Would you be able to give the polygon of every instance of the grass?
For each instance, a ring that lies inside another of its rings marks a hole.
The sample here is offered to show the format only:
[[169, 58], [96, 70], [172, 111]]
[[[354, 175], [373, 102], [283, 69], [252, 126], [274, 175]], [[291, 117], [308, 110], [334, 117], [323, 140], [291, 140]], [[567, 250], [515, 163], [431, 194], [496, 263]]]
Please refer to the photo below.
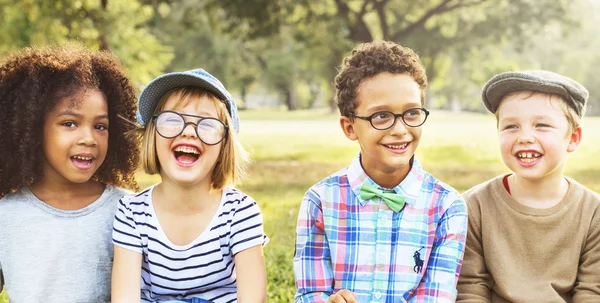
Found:
[[[241, 111], [241, 140], [252, 155], [254, 161], [251, 167], [250, 176], [239, 188], [259, 202], [264, 216], [266, 232], [272, 241], [265, 247], [268, 276], [268, 302], [293, 302], [294, 284], [292, 263], [295, 235], [295, 223], [300, 202], [306, 190], [315, 183], [332, 173], [348, 165], [359, 151], [357, 143], [348, 140], [338, 126], [338, 114], [330, 114], [323, 110], [290, 112], [277, 110], [263, 111]], [[451, 185], [461, 192], [483, 181], [508, 171], [501, 161], [496, 138], [495, 121], [493, 115], [475, 114], [452, 114], [447, 112], [433, 111], [424, 128], [423, 136], [417, 154], [424, 168], [439, 179]], [[592, 131], [600, 128], [600, 118], [586, 117], [584, 121], [584, 131], [583, 142], [577, 151], [569, 156], [566, 173], [595, 191], [600, 191], [600, 179], [597, 174], [600, 169], [600, 158], [596, 157], [600, 152], [600, 132]], [[158, 181], [157, 177], [138, 174], [138, 182], [144, 187]], [[0, 303], [4, 303], [0, 295]]]

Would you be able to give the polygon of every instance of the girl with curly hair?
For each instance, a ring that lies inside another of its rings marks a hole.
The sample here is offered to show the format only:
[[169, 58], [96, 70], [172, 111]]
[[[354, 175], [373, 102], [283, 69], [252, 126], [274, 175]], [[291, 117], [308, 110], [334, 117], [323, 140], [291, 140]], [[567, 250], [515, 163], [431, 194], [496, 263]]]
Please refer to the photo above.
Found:
[[139, 148], [135, 140], [124, 135], [135, 118], [136, 101], [133, 87], [125, 75], [116, 57], [104, 52], [95, 52], [73, 46], [58, 48], [27, 48], [10, 55], [0, 67], [0, 170], [0, 291], [5, 286], [11, 303], [28, 302], [110, 302], [110, 286], [113, 251], [111, 240], [112, 223], [119, 199], [130, 192], [122, 188], [138, 190], [133, 176], [138, 164]]

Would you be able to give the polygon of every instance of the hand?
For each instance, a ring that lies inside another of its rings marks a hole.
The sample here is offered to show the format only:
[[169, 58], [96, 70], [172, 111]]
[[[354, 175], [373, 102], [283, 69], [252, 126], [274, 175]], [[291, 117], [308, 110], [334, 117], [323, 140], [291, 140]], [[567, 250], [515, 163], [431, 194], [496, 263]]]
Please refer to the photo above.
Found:
[[356, 303], [356, 294], [355, 294], [350, 291], [346, 289], [342, 290], [341, 290], [329, 297], [328, 302], [329, 303]]

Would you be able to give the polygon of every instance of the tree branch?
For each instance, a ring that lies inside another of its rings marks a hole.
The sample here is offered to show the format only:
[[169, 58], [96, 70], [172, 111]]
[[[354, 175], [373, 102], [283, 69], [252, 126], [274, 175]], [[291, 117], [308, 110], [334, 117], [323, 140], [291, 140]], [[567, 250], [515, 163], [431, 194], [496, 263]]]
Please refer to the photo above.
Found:
[[385, 10], [386, 3], [390, 0], [382, 0], [384, 1], [375, 2], [374, 4], [374, 8], [378, 15], [379, 19], [380, 27], [384, 41], [390, 38], [389, 35], [389, 27]]
[[401, 40], [408, 36], [415, 30], [423, 25], [430, 19], [434, 16], [449, 12], [456, 9], [461, 8], [479, 5], [487, 1], [486, 0], [461, 1], [453, 5], [449, 5], [452, 0], [442, 0], [438, 5], [429, 10], [420, 18], [416, 21], [405, 28], [398, 31], [392, 35], [392, 40], [396, 41]]
[[[357, 13], [351, 10], [347, 5], [345, 0], [334, 0], [337, 8], [337, 16], [343, 20], [348, 27], [350, 32], [349, 37], [352, 41], [357, 42], [365, 42], [372, 41], [372, 35], [368, 27], [363, 19], [364, 15], [366, 12], [366, 6], [373, 0], [366, 0], [363, 4], [364, 14], [362, 11]], [[352, 15], [352, 19], [349, 17]]]

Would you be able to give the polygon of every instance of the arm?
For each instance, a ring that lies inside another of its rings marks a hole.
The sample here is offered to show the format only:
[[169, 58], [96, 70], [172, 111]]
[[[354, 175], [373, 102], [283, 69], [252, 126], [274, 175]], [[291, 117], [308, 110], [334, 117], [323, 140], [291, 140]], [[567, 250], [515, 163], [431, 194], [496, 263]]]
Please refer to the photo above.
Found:
[[436, 231], [436, 236], [432, 246], [432, 250], [423, 278], [410, 302], [455, 302], [457, 293], [456, 289], [456, 285], [461, 267], [465, 246], [467, 230], [467, 212], [466, 205], [462, 198], [457, 198], [446, 211], [438, 224]]
[[114, 256], [112, 276], [112, 292], [111, 299], [113, 303], [117, 303], [140, 302], [141, 298], [140, 291], [141, 287], [140, 283], [141, 275], [142, 254], [114, 245]]
[[600, 267], [600, 223], [599, 216], [597, 215], [591, 227], [580, 257], [577, 279], [574, 289], [573, 302], [596, 302], [600, 301], [600, 273], [599, 275]]
[[294, 270], [297, 290], [295, 297], [295, 303], [326, 303], [333, 292], [333, 271], [329, 247], [326, 235], [324, 231], [324, 222], [321, 204], [314, 201], [319, 201], [319, 198], [313, 190], [309, 190], [302, 201], [298, 217], [296, 233], [296, 244], [294, 260]]
[[133, 212], [126, 198], [122, 198], [119, 202], [114, 221], [112, 234], [114, 247], [114, 254], [111, 289], [111, 302], [116, 303], [120, 303], [141, 302], [141, 281], [142, 259], [142, 242], [140, 234], [133, 216]]
[[463, 264], [458, 283], [458, 293], [457, 302], [468, 303], [491, 302], [491, 290], [493, 283], [491, 275], [488, 271], [484, 258], [481, 229], [481, 214], [478, 208], [469, 205], [468, 233], [467, 236], [466, 247]]
[[269, 241], [263, 230], [263, 218], [258, 205], [253, 199], [248, 196], [244, 196], [241, 200], [233, 215], [231, 225], [230, 248], [234, 258], [238, 302], [242, 303], [255, 302], [266, 302], [266, 286], [267, 282], [266, 275], [266, 267], [262, 248]]
[[234, 257], [234, 262], [236, 265], [236, 277], [237, 295], [239, 303], [257, 302], [266, 303], [266, 280], [266, 268], [261, 244], [239, 252]]

